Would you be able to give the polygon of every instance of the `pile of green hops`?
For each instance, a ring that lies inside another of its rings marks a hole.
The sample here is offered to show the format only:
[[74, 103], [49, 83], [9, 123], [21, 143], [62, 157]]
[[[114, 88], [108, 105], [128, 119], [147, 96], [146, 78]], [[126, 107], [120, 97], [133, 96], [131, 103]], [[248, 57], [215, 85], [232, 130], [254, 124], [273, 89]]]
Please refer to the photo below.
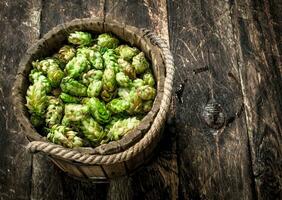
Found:
[[30, 114], [30, 120], [34, 127], [45, 132], [49, 141], [69, 148], [85, 146], [97, 147], [101, 144], [120, 139], [139, 124], [141, 119], [151, 110], [156, 93], [154, 77], [150, 68], [150, 64], [145, 57], [144, 53], [135, 47], [132, 47], [126, 44], [120, 44], [119, 40], [111, 34], [107, 33], [101, 34], [94, 38], [93, 35], [87, 32], [75, 31], [68, 36], [68, 44], [64, 45], [53, 56], [32, 62], [33, 68], [29, 75], [30, 85], [26, 94], [26, 106]]

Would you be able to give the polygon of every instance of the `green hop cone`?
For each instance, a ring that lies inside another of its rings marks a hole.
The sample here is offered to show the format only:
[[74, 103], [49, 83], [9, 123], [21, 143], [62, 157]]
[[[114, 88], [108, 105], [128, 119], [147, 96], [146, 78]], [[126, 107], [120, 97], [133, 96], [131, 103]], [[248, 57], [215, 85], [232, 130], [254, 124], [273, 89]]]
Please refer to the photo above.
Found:
[[116, 98], [118, 99], [114, 99], [110, 101], [107, 105], [107, 109], [111, 111], [111, 112], [115, 114], [124, 112], [125, 111], [130, 107], [129, 101], [121, 98]]
[[94, 97], [93, 97], [88, 100], [87, 105], [89, 109], [91, 114], [97, 122], [102, 123], [100, 124], [105, 124], [109, 122], [111, 117], [110, 111], [108, 110], [107, 109], [104, 103], [105, 102], [98, 101], [100, 100]]
[[66, 64], [68, 62], [75, 56], [76, 52], [75, 48], [71, 47], [73, 46], [68, 45], [64, 45], [58, 52], [58, 53], [53, 56], [58, 59], [63, 63]]
[[103, 57], [106, 68], [113, 68], [116, 74], [119, 70], [119, 65], [117, 61], [118, 61], [118, 57], [113, 49], [107, 49], [103, 55]]
[[144, 72], [149, 68], [149, 64], [145, 57], [144, 53], [142, 52], [139, 53], [139, 54], [133, 57], [132, 61], [132, 65], [135, 69], [137, 74], [140, 74]]
[[103, 100], [103, 101], [108, 102], [110, 101], [116, 96], [117, 90], [113, 91], [115, 92], [110, 92], [106, 90], [104, 90], [100, 93], [102, 94], [100, 95]]
[[52, 58], [47, 58], [45, 59], [44, 59], [40, 61], [37, 60], [37, 61], [32, 62], [33, 67], [38, 70], [44, 72], [42, 73], [47, 74], [47, 73], [50, 68], [50, 66], [54, 66], [59, 67], [59, 63], [57, 62], [58, 61]]
[[155, 83], [155, 82], [154, 78], [151, 72], [146, 72], [143, 76], [143, 80], [145, 85], [150, 85], [148, 86], [154, 87]]
[[114, 50], [121, 56], [119, 57], [123, 58], [125, 60], [129, 61], [140, 52], [139, 51], [137, 48], [128, 46], [129, 45], [121, 45], [119, 46]]
[[118, 88], [118, 96], [123, 98], [126, 99], [129, 97], [130, 89], [128, 88]]
[[66, 77], [62, 79], [60, 86], [63, 92], [68, 93], [68, 94], [80, 97], [83, 96], [87, 96], [87, 87], [74, 79], [70, 77]]
[[51, 96], [48, 98], [48, 102], [49, 104], [47, 108], [46, 117], [46, 123], [50, 128], [54, 125], [56, 124], [60, 124], [61, 120], [63, 116], [63, 114], [64, 106], [60, 99]]
[[63, 92], [63, 93], [60, 94], [59, 98], [65, 103], [76, 103], [76, 104], [80, 102], [80, 99], [76, 97], [75, 97]]
[[32, 114], [30, 118], [30, 120], [31, 124], [35, 127], [39, 127], [43, 125], [44, 125], [44, 119], [40, 116], [33, 114]]
[[93, 40], [92, 41], [92, 37], [90, 33], [78, 31], [74, 31], [76, 32], [70, 34], [68, 38], [68, 41], [73, 44], [81, 46], [86, 46], [91, 44]]
[[116, 75], [116, 80], [119, 86], [124, 87], [129, 87], [131, 83], [131, 81], [128, 76], [127, 76], [122, 72], [118, 72]]
[[138, 126], [140, 122], [141, 121], [135, 118], [137, 117], [131, 117], [133, 118], [129, 118], [121, 120], [117, 120], [112, 126], [109, 130], [107, 136], [110, 140], [118, 140], [123, 136], [125, 135], [131, 130]]
[[138, 78], [134, 80], [133, 81], [131, 85], [131, 87], [135, 88], [135, 89], [145, 85], [144, 81], [141, 79]]
[[91, 84], [89, 83], [95, 80], [101, 80], [103, 76], [103, 71], [99, 70], [97, 70], [91, 69], [93, 70], [89, 70], [86, 74], [85, 72], [82, 76], [82, 83], [86, 85], [87, 85]]
[[68, 76], [75, 78], [79, 77], [81, 74], [82, 73], [90, 69], [90, 64], [88, 60], [84, 55], [80, 54], [78, 54], [78, 55], [70, 60], [67, 64], [65, 68], [65, 72], [69, 75]]
[[96, 122], [93, 118], [89, 117], [84, 119], [81, 121], [80, 129], [85, 137], [86, 138], [90, 141], [93, 146], [95, 146], [99, 144], [101, 140], [105, 137], [105, 134], [103, 130], [103, 127]]
[[87, 92], [88, 96], [91, 97], [95, 97], [99, 96], [100, 93], [102, 89], [103, 84], [102, 81], [95, 80], [91, 82], [88, 87]]
[[119, 58], [118, 61], [119, 67], [120, 67], [122, 72], [127, 75], [130, 79], [134, 79], [136, 78], [136, 74], [135, 70], [130, 63], [123, 59]]
[[131, 90], [129, 94], [129, 97], [128, 97], [130, 105], [129, 110], [128, 108], [127, 112], [132, 115], [133, 114], [137, 114], [142, 112], [142, 106], [143, 108], [142, 99], [137, 95], [137, 91], [135, 90]]
[[49, 80], [46, 76], [44, 76], [42, 72], [35, 69], [33, 69], [29, 75], [29, 80], [34, 84], [36, 82], [40, 82], [43, 86], [45, 89], [46, 93], [49, 93], [50, 92], [52, 88], [51, 84]]
[[55, 87], [59, 86], [61, 81], [64, 76], [64, 73], [59, 67], [55, 66], [50, 66], [49, 71], [48, 69], [47, 75], [48, 79], [49, 79], [52, 86]]
[[62, 70], [60, 68], [60, 64], [56, 59], [50, 58], [49, 58], [39, 61], [32, 62], [32, 64], [37, 70], [41, 71], [45, 74], [46, 74], [52, 86], [55, 87], [59, 85], [61, 81], [61, 80], [64, 76], [64, 74]]
[[73, 122], [77, 122], [83, 119], [88, 115], [89, 111], [89, 109], [87, 105], [77, 104], [66, 104], [65, 107], [64, 113], [65, 113], [64, 117], [65, 119], [63, 120], [67, 120]]
[[151, 100], [155, 98], [156, 94], [156, 89], [147, 85], [143, 86], [142, 86], [138, 88], [137, 89], [137, 95], [143, 100]]
[[51, 128], [49, 134], [48, 132], [47, 138], [50, 142], [61, 145], [68, 148], [80, 147], [83, 146], [83, 140], [79, 137], [77, 135], [78, 133], [63, 125], [58, 125], [56, 124]]
[[62, 119], [61, 124], [65, 126], [70, 127], [72, 122], [71, 121], [71, 120], [64, 116]]
[[149, 101], [144, 101], [143, 104], [143, 111], [144, 113], [148, 113], [152, 108], [153, 104], [153, 100], [147, 100]]
[[108, 48], [112, 49], [117, 47], [119, 43], [119, 40], [111, 35], [112, 34], [104, 33], [102, 34], [100, 34], [97, 39], [98, 40], [97, 43], [99, 46]]
[[26, 105], [30, 113], [34, 114], [38, 116], [43, 116], [46, 110], [47, 105], [47, 101], [48, 99], [46, 95], [46, 89], [43, 83], [41, 82], [35, 82], [33, 85], [29, 86], [28, 91], [27, 89], [26, 100], [27, 101]]
[[77, 54], [80, 54], [86, 57], [91, 64], [95, 69], [104, 69], [104, 63], [103, 58], [101, 53], [93, 50], [90, 48], [82, 47], [84, 48], [80, 48], [77, 50]]
[[109, 91], [109, 92], [113, 92], [116, 88], [117, 87], [116, 76], [114, 69], [110, 67], [107, 67], [104, 72], [102, 80], [103, 82], [103, 89]]

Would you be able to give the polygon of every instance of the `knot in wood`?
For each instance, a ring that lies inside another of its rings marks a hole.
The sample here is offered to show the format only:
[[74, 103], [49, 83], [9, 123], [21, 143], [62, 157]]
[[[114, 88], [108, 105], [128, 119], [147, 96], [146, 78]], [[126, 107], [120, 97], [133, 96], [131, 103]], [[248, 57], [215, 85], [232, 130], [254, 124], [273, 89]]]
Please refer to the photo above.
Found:
[[218, 129], [222, 127], [224, 125], [225, 121], [225, 117], [222, 106], [214, 100], [210, 100], [205, 106], [203, 110], [202, 115], [203, 119], [208, 126], [214, 129]]

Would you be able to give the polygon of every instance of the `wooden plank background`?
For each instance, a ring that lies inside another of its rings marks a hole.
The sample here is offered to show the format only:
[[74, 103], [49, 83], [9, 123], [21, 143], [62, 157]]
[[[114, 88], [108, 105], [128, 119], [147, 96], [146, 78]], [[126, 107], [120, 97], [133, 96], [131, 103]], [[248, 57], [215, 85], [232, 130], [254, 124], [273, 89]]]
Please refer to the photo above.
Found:
[[[278, 0], [234, 0], [226, 1], [204, 0], [130, 0], [124, 1], [102, 0], [69, 0], [1, 0], [0, 5], [0, 22], [2, 33], [0, 39], [0, 182], [0, 199], [159, 199], [282, 199], [282, 82], [281, 78], [282, 28], [282, 2]], [[122, 177], [107, 183], [97, 184], [79, 181], [67, 176], [42, 155], [30, 155], [24, 148], [28, 142], [16, 122], [11, 104], [11, 90], [20, 58], [29, 46], [58, 24], [77, 18], [99, 16], [107, 19], [114, 19], [137, 27], [151, 29], [167, 41], [174, 56], [176, 69], [173, 100], [171, 106], [171, 114], [168, 118], [163, 138], [149, 163], [130, 177]]]

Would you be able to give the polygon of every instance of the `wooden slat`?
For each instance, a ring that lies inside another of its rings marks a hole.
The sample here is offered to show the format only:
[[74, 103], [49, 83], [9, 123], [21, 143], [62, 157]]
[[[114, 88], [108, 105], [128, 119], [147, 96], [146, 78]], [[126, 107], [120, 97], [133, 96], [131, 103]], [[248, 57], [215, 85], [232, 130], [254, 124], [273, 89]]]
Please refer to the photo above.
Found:
[[282, 199], [282, 134], [282, 103], [282, 81], [281, 76], [282, 70], [282, 61], [281, 24], [282, 2], [277, 0], [269, 1], [247, 1], [239, 0], [235, 2], [232, 16], [234, 20], [234, 30], [236, 39], [240, 77], [240, 82], [244, 98], [246, 119], [251, 153], [253, 174], [255, 181], [255, 185], [256, 195], [258, 199]]
[[102, 165], [102, 167], [104, 170], [108, 178], [112, 179], [123, 175], [126, 173], [126, 168], [123, 162], [119, 163], [117, 163], [109, 165]]
[[[81, 171], [87, 176], [93, 178], [91, 179], [95, 179], [95, 177], [96, 176], [96, 177], [100, 178], [98, 177], [104, 177], [106, 180], [106, 176], [102, 168], [100, 167], [102, 166], [86, 166], [80, 165], [82, 166], [79, 166], [80, 171]], [[94, 176], [93, 174], [95, 173], [95, 176]]]
[[2, 0], [0, 3], [0, 17], [1, 31], [0, 66], [0, 153], [0, 199], [29, 199], [31, 184], [30, 180], [31, 174], [32, 157], [25, 149], [25, 145], [27, 144], [27, 140], [18, 125], [13, 114], [11, 92], [12, 86], [20, 59], [27, 47], [37, 39], [39, 35], [39, 28], [38, 20], [40, 16], [40, 12], [41, 6], [40, 1], [30, 0], [32, 1], [14, 1]]
[[244, 107], [237, 62], [236, 43], [234, 39], [231, 14], [232, 1], [212, 1], [184, 0], [182, 1], [169, 1], [168, 5], [170, 16], [169, 24], [171, 47], [174, 54], [176, 69], [175, 86], [178, 99], [176, 113], [176, 131], [178, 135], [178, 141], [180, 189], [180, 199], [253, 199], [253, 187], [251, 168], [249, 157], [248, 141], [245, 117], [242, 111]]
[[[131, 177], [115, 180], [110, 183], [109, 194], [108, 199], [176, 199], [178, 195], [177, 158], [176, 160], [175, 144], [175, 140], [167, 140], [169, 141], [160, 151], [155, 161], [144, 167], [137, 172]], [[106, 1], [105, 14], [105, 21], [114, 19], [126, 24], [135, 26], [139, 28], [144, 28], [152, 30], [164, 39], [168, 40], [168, 28], [166, 2], [161, 0], [153, 1], [143, 1], [139, 0], [135, 1], [114, 1], [110, 0]], [[162, 167], [168, 165], [171, 167]], [[170, 134], [168, 130], [167, 138], [169, 134]]]

